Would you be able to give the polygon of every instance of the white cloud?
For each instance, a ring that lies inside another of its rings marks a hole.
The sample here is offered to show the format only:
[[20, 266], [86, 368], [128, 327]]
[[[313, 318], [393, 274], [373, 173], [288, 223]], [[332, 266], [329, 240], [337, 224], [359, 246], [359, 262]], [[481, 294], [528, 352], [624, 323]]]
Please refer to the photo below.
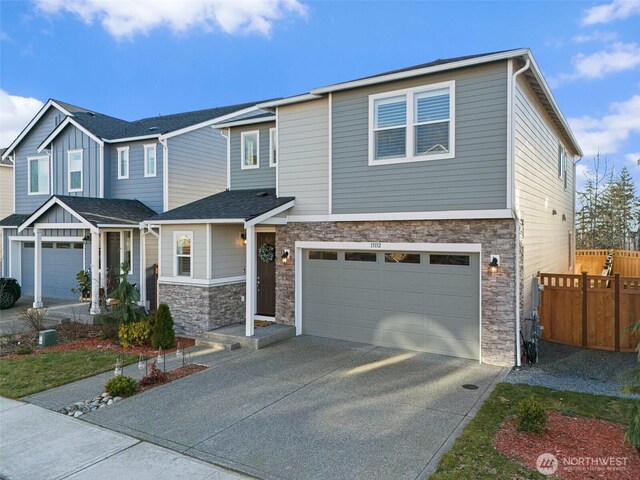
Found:
[[635, 152], [633, 153], [629, 153], [624, 156], [625, 160], [628, 165], [629, 169], [633, 171], [635, 167], [639, 173], [640, 171], [640, 152]]
[[628, 139], [631, 134], [640, 134], [640, 95], [634, 95], [628, 101], [612, 103], [610, 107], [611, 113], [600, 118], [585, 116], [567, 119], [586, 157], [592, 157], [599, 152], [603, 155], [616, 153], [622, 148], [622, 144]]
[[634, 42], [630, 43], [617, 42], [605, 49], [588, 54], [579, 53], [572, 58], [573, 70], [571, 73], [564, 73], [551, 80], [553, 86], [579, 79], [589, 79], [602, 78], [609, 74], [620, 72], [632, 69], [640, 65], [640, 45]]
[[618, 37], [617, 33], [613, 32], [605, 32], [598, 31], [587, 34], [582, 34], [574, 36], [571, 40], [575, 43], [602, 42], [610, 42], [616, 40]]
[[609, 23], [615, 20], [625, 19], [631, 16], [640, 14], [640, 0], [614, 0], [610, 3], [604, 4], [589, 8], [585, 13], [582, 19], [582, 25], [591, 25], [603, 23]]
[[45, 14], [53, 14], [63, 12], [71, 13], [89, 25], [98, 21], [113, 36], [118, 39], [131, 38], [139, 34], [145, 34], [156, 28], [165, 27], [175, 33], [183, 34], [193, 29], [199, 29], [206, 32], [218, 30], [228, 34], [256, 33], [268, 36], [271, 32], [273, 23], [289, 15], [305, 16], [308, 8], [298, 0], [131, 0], [36, 0], [37, 7]]
[[0, 146], [5, 147], [9, 146], [13, 140], [17, 137], [24, 128], [40, 109], [44, 103], [36, 98], [11, 95], [0, 88]]

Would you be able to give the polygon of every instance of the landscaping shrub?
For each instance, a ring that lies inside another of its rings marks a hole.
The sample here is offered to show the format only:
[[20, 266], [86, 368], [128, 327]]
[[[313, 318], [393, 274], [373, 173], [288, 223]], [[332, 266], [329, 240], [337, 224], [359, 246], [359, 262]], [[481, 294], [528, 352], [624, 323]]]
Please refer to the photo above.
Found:
[[130, 377], [120, 375], [114, 377], [107, 381], [105, 385], [105, 389], [111, 396], [115, 396], [126, 397], [131, 395], [135, 392], [137, 385], [136, 380]]
[[33, 353], [33, 349], [30, 345], [26, 344], [23, 344], [19, 345], [16, 351], [17, 354], [22, 355], [27, 355]]
[[156, 384], [165, 382], [167, 377], [164, 372], [157, 368], [157, 362], [153, 362], [150, 367], [149, 374], [145, 376], [139, 381], [139, 385], [142, 387]]
[[120, 326], [118, 333], [121, 345], [126, 348], [142, 345], [151, 336], [152, 330], [148, 320], [141, 321], [125, 324]]
[[529, 398], [521, 401], [518, 405], [517, 430], [538, 433], [543, 433], [547, 424], [548, 418], [547, 412], [544, 406], [538, 401], [533, 398]]
[[22, 314], [22, 320], [24, 324], [32, 330], [40, 331], [45, 329], [45, 321], [47, 313], [47, 310], [43, 308], [27, 308]]
[[100, 338], [104, 340], [118, 340], [119, 336], [119, 329], [120, 323], [118, 319], [111, 314], [98, 314], [94, 316], [94, 320], [95, 324], [104, 326], [100, 334]]
[[173, 320], [169, 308], [166, 304], [160, 304], [156, 312], [156, 316], [153, 329], [152, 344], [154, 348], [169, 348], [173, 345], [175, 336], [173, 328]]
[[139, 294], [135, 286], [128, 281], [129, 266], [127, 262], [121, 265], [121, 272], [118, 278], [118, 283], [116, 289], [107, 297], [117, 301], [117, 306], [112, 310], [112, 315], [116, 317], [121, 324], [127, 324], [135, 321], [139, 319], [142, 313], [137, 304], [139, 298]]

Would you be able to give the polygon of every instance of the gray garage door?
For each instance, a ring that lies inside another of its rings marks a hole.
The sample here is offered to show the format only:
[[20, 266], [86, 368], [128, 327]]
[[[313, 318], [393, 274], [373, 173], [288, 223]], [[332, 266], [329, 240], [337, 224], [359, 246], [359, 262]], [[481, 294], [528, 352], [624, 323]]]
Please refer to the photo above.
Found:
[[328, 337], [475, 359], [479, 359], [479, 259], [477, 254], [455, 254], [369, 251], [365, 252], [304, 250], [302, 281], [302, 329], [304, 334]]
[[[76, 285], [75, 275], [83, 268], [82, 254], [83, 255], [82, 243], [58, 242], [60, 243], [42, 242], [42, 297], [78, 300], [78, 295], [70, 292]], [[24, 296], [33, 296], [34, 288], [34, 242], [24, 242], [22, 249], [22, 269], [22, 290]]]

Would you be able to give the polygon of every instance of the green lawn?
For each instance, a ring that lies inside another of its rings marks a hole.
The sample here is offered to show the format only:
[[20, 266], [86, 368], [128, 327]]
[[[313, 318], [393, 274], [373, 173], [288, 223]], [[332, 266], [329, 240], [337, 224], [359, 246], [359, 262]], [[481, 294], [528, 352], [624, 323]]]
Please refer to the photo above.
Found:
[[[91, 350], [73, 350], [71, 351], [57, 351], [22, 357], [14, 359], [0, 359], [0, 396], [12, 398], [19, 398], [113, 369], [119, 353]], [[138, 361], [138, 355], [124, 355], [124, 361], [127, 365]]]
[[436, 472], [430, 478], [431, 480], [476, 479], [518, 479], [523, 478], [542, 479], [547, 477], [524, 468], [497, 452], [493, 446], [493, 438], [499, 425], [508, 417], [516, 414], [518, 402], [532, 395], [550, 409], [570, 414], [603, 419], [615, 422], [627, 423], [627, 413], [636, 400], [555, 390], [539, 387], [501, 383], [495, 389], [479, 411], [476, 417], [467, 425], [450, 450], [443, 456]]

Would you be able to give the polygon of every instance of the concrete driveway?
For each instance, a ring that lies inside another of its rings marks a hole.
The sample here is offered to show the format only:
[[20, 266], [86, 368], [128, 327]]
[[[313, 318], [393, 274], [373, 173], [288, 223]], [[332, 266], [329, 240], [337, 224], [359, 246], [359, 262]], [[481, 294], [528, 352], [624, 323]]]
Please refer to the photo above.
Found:
[[[211, 368], [82, 417], [87, 421], [208, 461], [220, 464], [261, 478], [286, 479], [394, 478], [413, 479], [426, 477], [435, 467], [440, 454], [446, 449], [494, 385], [506, 373], [501, 369], [450, 357], [383, 348], [370, 345], [301, 336], [259, 351], [240, 350], [219, 352], [209, 362]], [[477, 385], [475, 391], [463, 388], [464, 384]]]
[[[32, 307], [33, 302], [33, 298], [29, 297], [21, 297], [12, 309], [0, 310], [0, 335], [11, 335], [19, 333], [28, 332], [30, 329], [22, 319], [24, 313], [27, 309]], [[61, 315], [58, 310], [75, 308], [79, 311], [84, 305], [77, 302], [66, 300], [43, 298], [43, 302], [47, 311], [47, 317], [45, 321], [45, 326], [52, 326], [58, 324], [61, 318], [69, 317], [69, 315]]]

